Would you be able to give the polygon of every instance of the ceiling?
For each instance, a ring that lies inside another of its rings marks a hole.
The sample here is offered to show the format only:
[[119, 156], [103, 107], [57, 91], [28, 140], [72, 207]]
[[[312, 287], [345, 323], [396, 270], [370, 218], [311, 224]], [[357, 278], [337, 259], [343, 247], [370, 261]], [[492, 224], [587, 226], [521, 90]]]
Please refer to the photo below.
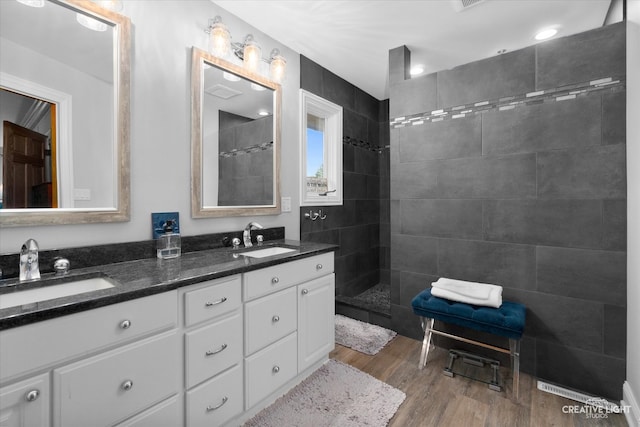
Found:
[[426, 74], [496, 55], [501, 50], [511, 51], [535, 44], [534, 34], [541, 28], [553, 26], [559, 30], [556, 38], [603, 26], [612, 0], [464, 0], [472, 5], [461, 10], [462, 0], [211, 0], [215, 3], [295, 51], [305, 56], [380, 100], [388, 98], [388, 51], [399, 46], [406, 45], [412, 53], [412, 65], [423, 64]]

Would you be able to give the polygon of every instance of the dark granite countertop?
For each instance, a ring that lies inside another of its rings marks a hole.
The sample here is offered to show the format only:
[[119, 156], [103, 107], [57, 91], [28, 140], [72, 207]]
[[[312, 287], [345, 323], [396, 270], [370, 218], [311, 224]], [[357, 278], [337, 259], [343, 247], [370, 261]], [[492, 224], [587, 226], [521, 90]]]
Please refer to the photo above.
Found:
[[[65, 276], [59, 279], [50, 274], [43, 275], [41, 280], [20, 283], [16, 286], [6, 286], [16, 282], [16, 278], [0, 281], [0, 295], [54, 284], [58, 280], [71, 281], [79, 276], [106, 276], [116, 282], [114, 287], [25, 305], [0, 309], [0, 330], [11, 328], [95, 308], [172, 290], [188, 285], [263, 268], [336, 250], [336, 245], [288, 240], [276, 240], [248, 249], [243, 247], [236, 250], [224, 248], [185, 253], [181, 257], [168, 260], [162, 260], [155, 258], [130, 261], [72, 270]], [[292, 248], [293, 252], [261, 258], [246, 257], [237, 255], [251, 250], [257, 250], [274, 245]]]

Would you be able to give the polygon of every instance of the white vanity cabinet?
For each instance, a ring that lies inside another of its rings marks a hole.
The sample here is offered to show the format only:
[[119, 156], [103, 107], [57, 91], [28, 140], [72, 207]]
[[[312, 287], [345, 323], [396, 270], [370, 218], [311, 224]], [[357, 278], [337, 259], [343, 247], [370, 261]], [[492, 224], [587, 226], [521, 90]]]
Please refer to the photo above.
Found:
[[302, 380], [323, 363], [334, 346], [334, 253], [330, 252], [182, 287], [175, 290], [0, 331], [0, 427], [73, 427], [77, 426], [160, 427], [238, 426]]
[[245, 410], [250, 409], [325, 357], [334, 347], [334, 301], [335, 295], [334, 256], [332, 252], [249, 272], [243, 275], [245, 358]]
[[186, 426], [220, 426], [243, 411], [243, 371], [242, 367], [243, 349], [243, 338], [241, 286], [241, 275], [237, 275], [189, 286], [180, 291], [184, 302], [184, 315], [185, 405]]
[[0, 331], [0, 425], [4, 426], [4, 418], [8, 417], [12, 425], [43, 426], [66, 426], [110, 425], [143, 411], [161, 400], [179, 392], [178, 375], [175, 367], [178, 362], [177, 311], [177, 291], [172, 291]]
[[11, 385], [0, 388], [0, 426], [5, 427], [41, 427], [50, 426], [50, 383], [48, 374], [42, 374], [35, 377], [27, 379]]

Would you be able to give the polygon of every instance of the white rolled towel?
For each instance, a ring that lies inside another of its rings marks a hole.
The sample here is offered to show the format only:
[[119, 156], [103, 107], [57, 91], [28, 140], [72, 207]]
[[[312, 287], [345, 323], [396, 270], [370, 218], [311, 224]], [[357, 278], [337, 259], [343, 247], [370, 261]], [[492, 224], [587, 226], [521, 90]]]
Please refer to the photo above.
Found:
[[438, 297], [479, 306], [486, 306], [498, 308], [502, 305], [502, 287], [497, 285], [475, 282], [471, 282], [446, 278], [441, 278], [437, 281], [432, 283], [432, 295]]

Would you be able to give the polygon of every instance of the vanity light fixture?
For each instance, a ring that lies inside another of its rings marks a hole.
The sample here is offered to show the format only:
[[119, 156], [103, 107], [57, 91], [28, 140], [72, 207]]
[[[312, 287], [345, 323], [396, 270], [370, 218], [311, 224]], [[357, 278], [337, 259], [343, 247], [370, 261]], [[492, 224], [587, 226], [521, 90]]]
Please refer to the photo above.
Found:
[[231, 52], [238, 58], [243, 61], [243, 67], [252, 72], [256, 73], [260, 73], [260, 66], [261, 62], [269, 63], [269, 71], [271, 80], [281, 84], [284, 79], [286, 68], [286, 60], [280, 53], [278, 49], [273, 49], [268, 59], [262, 58], [261, 48], [252, 35], [248, 34], [242, 43], [232, 42], [230, 33], [220, 16], [216, 16], [209, 20], [208, 26], [204, 31], [210, 35], [209, 50], [212, 55], [223, 58]]
[[558, 33], [558, 29], [550, 27], [541, 30], [537, 32], [534, 38], [539, 41], [548, 39], [554, 36]]
[[[108, 27], [107, 24], [82, 13], [76, 13], [76, 21], [85, 27], [94, 31], [101, 32], [106, 31]], [[103, 8], [115, 12], [119, 12], [123, 9], [122, 0], [95, 0], [92, 2]]]
[[231, 36], [225, 24], [223, 24], [220, 16], [217, 16], [209, 21], [209, 26], [208, 31], [210, 35], [210, 50], [212, 54], [219, 57], [223, 57], [227, 55], [231, 48]]
[[45, 0], [15, 0], [22, 4], [32, 7], [38, 7], [36, 8], [44, 7], [45, 3]]

